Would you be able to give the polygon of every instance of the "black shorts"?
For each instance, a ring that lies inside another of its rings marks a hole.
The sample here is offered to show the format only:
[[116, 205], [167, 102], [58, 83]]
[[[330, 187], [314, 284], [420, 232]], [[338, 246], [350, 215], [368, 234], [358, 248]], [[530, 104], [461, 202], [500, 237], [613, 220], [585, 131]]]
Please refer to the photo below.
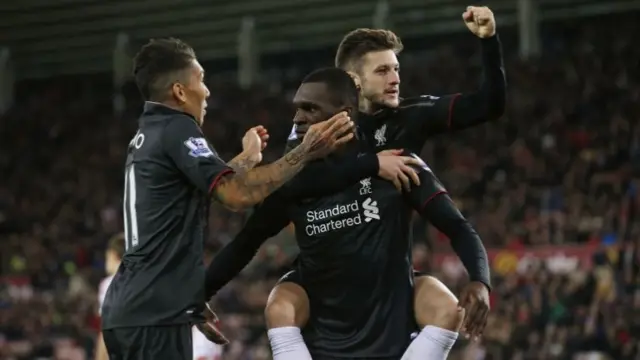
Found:
[[192, 360], [193, 356], [192, 333], [191, 324], [178, 325], [138, 327], [119, 328], [103, 330], [103, 336], [107, 351], [110, 360], [154, 360], [158, 359], [177, 360]]
[[[413, 288], [406, 275], [397, 281], [389, 284], [388, 290], [367, 292], [363, 295], [359, 293], [349, 293], [349, 288], [354, 285], [338, 280], [328, 285], [315, 283], [310, 279], [306, 278], [297, 270], [292, 270], [279, 279], [278, 284], [293, 283], [303, 288], [309, 297], [310, 317], [307, 323], [302, 329], [302, 334], [308, 349], [314, 360], [338, 360], [361, 359], [392, 360], [400, 359], [411, 341], [412, 333], [418, 330], [413, 309]], [[336, 291], [327, 287], [339, 287], [340, 291]], [[367, 302], [367, 298], [371, 298], [372, 302]], [[415, 277], [423, 274], [415, 273]]]

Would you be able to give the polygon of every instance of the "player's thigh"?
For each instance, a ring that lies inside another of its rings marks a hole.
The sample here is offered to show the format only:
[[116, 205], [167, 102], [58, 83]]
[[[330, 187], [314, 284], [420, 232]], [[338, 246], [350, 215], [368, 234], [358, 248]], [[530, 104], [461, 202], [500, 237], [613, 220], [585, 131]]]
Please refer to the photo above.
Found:
[[265, 316], [268, 329], [289, 326], [304, 327], [309, 319], [310, 309], [310, 305], [309, 298], [296, 271], [291, 271], [283, 276], [272, 290], [268, 298], [265, 310]]
[[428, 275], [416, 274], [414, 277], [414, 309], [416, 321], [420, 328], [430, 325], [439, 327], [454, 331], [457, 331], [461, 325], [464, 316], [463, 312], [458, 310], [458, 298], [450, 291], [448, 287], [436, 278]]
[[187, 324], [182, 325], [158, 326], [140, 327], [122, 328], [107, 330], [104, 331], [105, 343], [110, 360], [143, 360], [162, 359], [193, 360], [193, 352], [191, 334], [191, 326]]

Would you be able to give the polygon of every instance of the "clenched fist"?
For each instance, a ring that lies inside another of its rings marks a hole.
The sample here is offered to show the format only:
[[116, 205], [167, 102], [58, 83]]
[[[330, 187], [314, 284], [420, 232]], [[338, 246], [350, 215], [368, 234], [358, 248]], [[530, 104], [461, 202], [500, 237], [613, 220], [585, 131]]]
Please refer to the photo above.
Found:
[[471, 32], [480, 38], [488, 38], [494, 36], [496, 32], [496, 25], [493, 12], [487, 7], [481, 7], [469, 6], [462, 15], [462, 17], [466, 25]]
[[269, 139], [269, 135], [266, 129], [262, 126], [257, 126], [248, 130], [242, 140], [243, 152], [250, 154], [251, 160], [257, 163], [261, 162], [262, 158], [262, 152], [265, 148]]

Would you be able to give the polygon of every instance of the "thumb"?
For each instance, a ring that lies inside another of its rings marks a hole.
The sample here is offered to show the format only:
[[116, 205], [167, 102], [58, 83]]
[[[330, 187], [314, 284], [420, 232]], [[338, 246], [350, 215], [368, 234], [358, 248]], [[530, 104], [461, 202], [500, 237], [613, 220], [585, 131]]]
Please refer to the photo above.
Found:
[[473, 14], [470, 10], [466, 10], [462, 15], [463, 20], [466, 22], [473, 22], [473, 18], [474, 18]]

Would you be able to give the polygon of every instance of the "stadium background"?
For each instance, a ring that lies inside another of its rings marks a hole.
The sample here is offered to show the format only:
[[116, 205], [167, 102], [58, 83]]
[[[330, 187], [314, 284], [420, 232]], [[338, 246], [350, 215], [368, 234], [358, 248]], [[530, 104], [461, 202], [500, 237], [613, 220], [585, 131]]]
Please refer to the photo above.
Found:
[[[401, 58], [403, 95], [448, 93], [475, 89], [480, 76], [477, 42], [459, 18], [467, 2], [455, 0], [263, 0], [212, 1], [198, 0], [26, 0], [0, 3], [0, 258], [0, 359], [90, 359], [98, 322], [96, 315], [96, 288], [103, 274], [105, 241], [121, 227], [122, 168], [125, 146], [134, 133], [141, 102], [129, 79], [131, 54], [150, 37], [177, 36], [193, 45], [205, 66], [211, 94], [205, 132], [226, 159], [240, 150], [241, 133], [254, 124], [266, 124], [272, 135], [266, 159], [278, 157], [291, 125], [291, 109], [287, 104], [302, 75], [318, 66], [328, 66], [342, 34], [358, 26], [391, 28], [404, 38], [406, 49]], [[494, 9], [504, 48], [509, 85], [508, 113], [499, 122], [428, 142], [422, 155], [441, 178], [491, 250], [494, 277], [493, 310], [481, 344], [459, 342], [451, 359], [640, 359], [640, 223], [636, 212], [640, 205], [638, 161], [640, 154], [640, 49], [638, 45], [640, 1], [556, 0], [500, 0], [479, 2]], [[218, 295], [216, 303], [231, 342], [223, 359], [256, 360], [269, 358], [262, 313], [269, 289], [296, 252], [290, 232], [284, 232], [266, 246], [246, 271]], [[466, 281], [463, 269], [450, 253], [446, 240], [432, 228], [416, 220], [415, 266], [433, 272], [455, 290]], [[216, 208], [211, 214], [211, 231], [207, 245], [210, 254], [233, 238], [245, 217]]]

